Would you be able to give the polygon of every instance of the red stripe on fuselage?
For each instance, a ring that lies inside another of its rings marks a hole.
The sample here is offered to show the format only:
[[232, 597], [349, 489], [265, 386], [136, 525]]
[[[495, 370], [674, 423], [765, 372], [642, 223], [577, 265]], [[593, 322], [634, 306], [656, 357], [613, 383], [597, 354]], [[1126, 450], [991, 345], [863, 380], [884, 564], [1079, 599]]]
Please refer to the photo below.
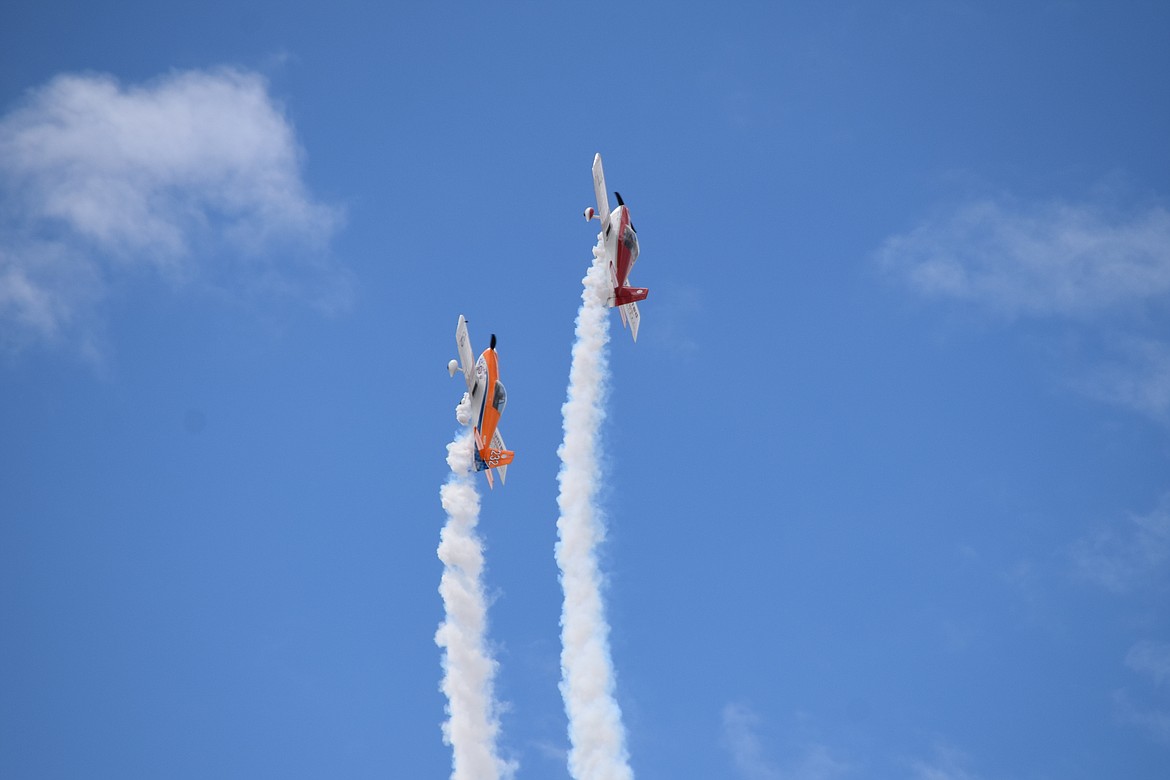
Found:
[[630, 222], [629, 212], [626, 206], [619, 207], [620, 221], [617, 227], [616, 244], [616, 267], [617, 287], [626, 285], [630, 267], [630, 251], [623, 239]]

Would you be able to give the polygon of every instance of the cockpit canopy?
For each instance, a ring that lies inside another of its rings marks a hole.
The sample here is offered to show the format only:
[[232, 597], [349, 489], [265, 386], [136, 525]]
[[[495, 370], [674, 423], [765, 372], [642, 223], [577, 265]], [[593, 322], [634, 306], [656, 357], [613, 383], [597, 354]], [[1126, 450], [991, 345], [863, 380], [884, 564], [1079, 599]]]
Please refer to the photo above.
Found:
[[639, 246], [636, 232], [631, 224], [627, 223], [621, 237], [622, 242], [628, 251], [630, 258], [630, 268], [636, 262], [639, 252]]
[[501, 415], [504, 410], [506, 403], [506, 391], [502, 382], [497, 379], [493, 400], [493, 406]]

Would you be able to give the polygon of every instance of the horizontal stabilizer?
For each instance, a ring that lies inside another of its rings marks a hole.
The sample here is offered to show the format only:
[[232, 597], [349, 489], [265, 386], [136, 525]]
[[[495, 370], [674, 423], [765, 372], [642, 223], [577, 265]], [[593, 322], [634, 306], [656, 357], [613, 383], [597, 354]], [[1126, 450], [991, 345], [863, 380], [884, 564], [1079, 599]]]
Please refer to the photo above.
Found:
[[511, 463], [515, 453], [512, 451], [489, 447], [475, 452], [475, 471], [481, 471], [504, 467]]
[[491, 446], [484, 447], [478, 430], [475, 431], [476, 448], [474, 452], [475, 458], [475, 470], [484, 472], [490, 487], [495, 487], [491, 471], [498, 471], [502, 485], [505, 481], [507, 465], [513, 461], [515, 452], [505, 449], [502, 437], [497, 429], [492, 438]]
[[485, 462], [489, 468], [496, 468], [510, 464], [514, 457], [515, 452], [508, 450], [502, 450], [489, 448], [485, 455]]
[[624, 286], [615, 288], [614, 293], [614, 302], [612, 305], [620, 306], [645, 300], [648, 294], [648, 288], [637, 288]]

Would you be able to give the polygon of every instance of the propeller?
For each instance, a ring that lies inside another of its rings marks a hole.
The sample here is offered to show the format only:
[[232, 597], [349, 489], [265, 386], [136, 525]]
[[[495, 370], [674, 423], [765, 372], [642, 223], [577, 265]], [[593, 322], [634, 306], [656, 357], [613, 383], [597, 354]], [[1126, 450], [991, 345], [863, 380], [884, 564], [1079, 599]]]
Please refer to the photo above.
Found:
[[[625, 205], [623, 200], [619, 192], [615, 191], [614, 193], [618, 203], [619, 207], [624, 207]], [[637, 232], [631, 221], [630, 224], [631, 229], [636, 233]]]

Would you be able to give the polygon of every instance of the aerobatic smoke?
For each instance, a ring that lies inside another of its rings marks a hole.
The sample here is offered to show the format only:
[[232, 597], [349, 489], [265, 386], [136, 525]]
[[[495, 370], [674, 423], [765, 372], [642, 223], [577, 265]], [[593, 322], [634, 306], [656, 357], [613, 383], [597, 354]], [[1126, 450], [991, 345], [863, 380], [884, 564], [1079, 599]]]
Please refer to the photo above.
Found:
[[562, 406], [564, 439], [560, 449], [558, 540], [555, 553], [565, 598], [562, 613], [562, 680], [560, 686], [569, 722], [569, 771], [574, 780], [631, 780], [634, 775], [629, 765], [620, 709], [614, 696], [614, 678], [608, 642], [609, 631], [601, 595], [601, 579], [595, 549], [604, 537], [603, 521], [595, 502], [599, 482], [598, 443], [607, 375], [608, 310], [604, 303], [609, 278], [601, 240], [593, 251], [595, 260], [584, 280], [582, 303], [577, 317], [567, 402]]
[[[486, 648], [486, 601], [481, 578], [484, 565], [483, 546], [476, 532], [480, 503], [471, 466], [473, 458], [470, 432], [464, 432], [448, 445], [447, 462], [453, 472], [440, 491], [442, 505], [448, 516], [437, 552], [444, 566], [439, 589], [447, 615], [435, 634], [435, 643], [444, 649], [442, 690], [448, 700], [446, 710], [449, 717], [442, 727], [444, 742], [453, 748], [452, 780], [497, 780], [511, 777], [517, 766], [499, 758], [495, 742], [499, 731], [498, 709], [493, 690], [497, 664]], [[460, 411], [468, 403], [465, 395]]]

